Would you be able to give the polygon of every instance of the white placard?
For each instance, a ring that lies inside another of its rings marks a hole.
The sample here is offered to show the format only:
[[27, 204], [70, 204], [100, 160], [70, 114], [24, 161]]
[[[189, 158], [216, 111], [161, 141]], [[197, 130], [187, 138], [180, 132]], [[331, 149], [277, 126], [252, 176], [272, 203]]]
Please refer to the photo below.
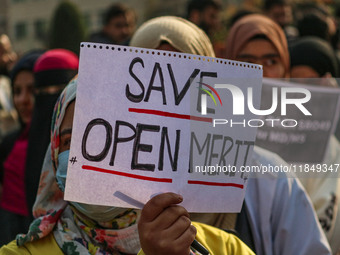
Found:
[[[241, 172], [202, 173], [197, 171], [207, 165], [224, 167], [223, 171], [231, 168], [238, 169], [250, 161], [256, 134], [256, 128], [244, 127], [240, 124], [230, 127], [230, 121], [242, 123], [252, 117], [247, 107], [242, 115], [233, 116], [234, 108], [231, 90], [215, 84], [231, 84], [240, 88], [241, 93], [246, 95], [248, 86], [254, 88], [254, 104], [259, 106], [261, 93], [262, 75], [261, 66], [187, 54], [121, 46], [89, 43], [83, 43], [81, 49], [76, 105], [66, 186], [65, 199], [84, 203], [125, 207], [139, 207], [135, 204], [145, 204], [153, 195], [163, 192], [175, 192], [184, 196], [182, 205], [190, 212], [238, 212], [241, 208], [247, 183], [246, 178]], [[226, 120], [227, 124], [213, 125], [215, 119]], [[207, 102], [205, 109], [202, 99]], [[207, 114], [202, 114], [206, 108]], [[131, 198], [125, 199], [120, 195]]]

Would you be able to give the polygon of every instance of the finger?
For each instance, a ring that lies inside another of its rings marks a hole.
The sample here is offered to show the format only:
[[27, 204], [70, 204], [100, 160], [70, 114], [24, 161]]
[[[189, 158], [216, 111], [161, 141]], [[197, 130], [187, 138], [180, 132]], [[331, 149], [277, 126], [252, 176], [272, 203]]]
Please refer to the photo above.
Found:
[[171, 205], [180, 203], [183, 201], [183, 197], [180, 195], [174, 193], [168, 192], [170, 193], [164, 193], [156, 196], [150, 199], [145, 205], [141, 213], [141, 221], [147, 221], [145, 222], [153, 221], [163, 210]]
[[165, 231], [164, 229], [165, 236], [172, 240], [176, 240], [178, 238], [191, 226], [191, 222], [189, 218], [185, 216], [181, 216], [168, 228]]
[[168, 228], [177, 221], [179, 217], [184, 216], [188, 218], [189, 218], [189, 214], [187, 210], [183, 207], [178, 205], [171, 205], [165, 209], [153, 220], [152, 224], [154, 224], [154, 226], [160, 229], [166, 229]]
[[[186, 254], [182, 252], [184, 251], [182, 250], [190, 250], [190, 246], [194, 240], [196, 236], [197, 232], [196, 228], [192, 225], [190, 225], [182, 234], [182, 235], [177, 238], [173, 243], [173, 245], [176, 249], [178, 246], [178, 250], [176, 250], [175, 249], [174, 254]], [[188, 254], [190, 253], [185, 253]]]
[[190, 254], [190, 247], [196, 235], [196, 230], [194, 226], [190, 225], [183, 233], [183, 236], [175, 240], [170, 238], [164, 231], [155, 235], [154, 233], [150, 233], [150, 236], [143, 236], [141, 240], [141, 244], [143, 251], [147, 254], [167, 254], [186, 255]]

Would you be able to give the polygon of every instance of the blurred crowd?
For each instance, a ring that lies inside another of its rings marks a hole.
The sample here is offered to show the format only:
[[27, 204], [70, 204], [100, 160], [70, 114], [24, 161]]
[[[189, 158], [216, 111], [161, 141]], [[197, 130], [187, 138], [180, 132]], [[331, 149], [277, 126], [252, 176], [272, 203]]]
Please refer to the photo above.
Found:
[[[123, 208], [105, 208], [64, 202], [63, 195], [67, 167], [61, 170], [62, 155], [69, 150], [70, 134], [63, 136], [63, 126], [72, 121], [74, 102], [76, 96], [77, 76], [79, 60], [77, 54], [69, 49], [34, 49], [19, 56], [12, 47], [9, 37], [4, 34], [0, 36], [0, 245], [0, 254], [18, 254], [22, 246], [31, 251], [43, 246], [54, 251], [50, 254], [142, 254], [201, 254], [189, 247], [197, 234], [201, 243], [216, 254], [340, 254], [340, 218], [339, 207], [340, 185], [339, 178], [298, 179], [286, 178], [250, 179], [241, 213], [189, 214], [179, 205], [181, 197], [174, 194], [162, 194], [152, 198], [142, 211]], [[289, 0], [265, 0], [261, 8], [240, 8], [223, 20], [224, 6], [217, 0], [189, 0], [185, 17], [164, 16], [150, 19], [137, 28], [137, 16], [134, 9], [122, 3], [114, 4], [106, 9], [101, 29], [89, 35], [86, 41], [100, 43], [125, 45], [181, 52], [229, 59], [262, 65], [264, 78], [327, 78], [320, 86], [338, 88], [337, 78], [340, 74], [340, 9], [327, 5], [312, 3], [297, 4]], [[340, 126], [329, 140], [324, 164], [340, 164]], [[269, 163], [275, 165], [286, 164], [279, 156], [256, 146], [251, 164]], [[63, 112], [62, 118], [56, 118], [56, 112]]]

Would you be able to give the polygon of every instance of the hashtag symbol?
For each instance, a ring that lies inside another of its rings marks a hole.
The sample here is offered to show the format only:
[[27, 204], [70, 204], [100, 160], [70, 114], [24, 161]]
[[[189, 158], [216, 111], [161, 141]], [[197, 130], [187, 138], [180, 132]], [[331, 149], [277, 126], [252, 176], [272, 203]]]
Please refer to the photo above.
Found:
[[77, 162], [76, 157], [72, 157], [70, 161], [72, 164], [73, 166], [75, 162], [76, 163]]

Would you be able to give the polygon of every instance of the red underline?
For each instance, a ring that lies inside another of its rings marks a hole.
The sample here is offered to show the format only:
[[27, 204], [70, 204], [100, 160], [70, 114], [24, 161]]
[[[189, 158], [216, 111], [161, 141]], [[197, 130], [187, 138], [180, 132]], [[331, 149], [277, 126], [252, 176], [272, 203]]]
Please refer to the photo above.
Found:
[[200, 185], [215, 186], [234, 187], [242, 189], [244, 188], [244, 185], [240, 184], [232, 183], [218, 183], [214, 182], [198, 181], [188, 180], [188, 184], [196, 184]]
[[99, 172], [112, 174], [127, 177], [137, 179], [149, 181], [158, 182], [172, 183], [172, 179], [166, 178], [162, 178], [150, 177], [139, 175], [126, 173], [112, 170], [105, 169], [87, 165], [83, 165], [82, 167], [84, 170], [88, 170], [95, 171]]
[[183, 119], [199, 121], [212, 123], [212, 118], [204, 117], [199, 117], [190, 115], [180, 114], [162, 111], [157, 110], [143, 109], [133, 108], [129, 108], [129, 112], [131, 112], [147, 114], [162, 116], [166, 117]]

